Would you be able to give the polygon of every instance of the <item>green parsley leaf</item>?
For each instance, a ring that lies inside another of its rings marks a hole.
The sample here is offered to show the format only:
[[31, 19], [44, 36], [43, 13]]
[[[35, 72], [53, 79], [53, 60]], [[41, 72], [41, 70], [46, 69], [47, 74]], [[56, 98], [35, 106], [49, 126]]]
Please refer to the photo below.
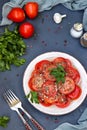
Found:
[[60, 82], [64, 83], [65, 81], [65, 77], [66, 73], [62, 65], [58, 65], [58, 67], [57, 68], [53, 68], [50, 73], [52, 75], [56, 78], [56, 82], [59, 83]]
[[26, 48], [26, 44], [24, 43], [23, 39], [19, 34], [17, 27], [15, 29], [11, 30], [8, 29], [10, 28], [5, 28], [5, 30], [1, 36], [0, 37], [0, 71], [2, 71], [11, 70], [11, 66], [12, 64], [16, 66], [20, 66], [24, 64], [25, 63], [25, 59], [24, 58], [20, 58], [21, 55], [22, 57], [25, 53]]
[[9, 123], [10, 118], [6, 116], [1, 116], [0, 119], [0, 126], [4, 127], [5, 129], [7, 126], [8, 121]]
[[32, 103], [36, 103], [39, 104], [38, 95], [38, 93], [34, 91], [30, 91], [30, 93], [26, 96], [28, 99], [29, 97]]

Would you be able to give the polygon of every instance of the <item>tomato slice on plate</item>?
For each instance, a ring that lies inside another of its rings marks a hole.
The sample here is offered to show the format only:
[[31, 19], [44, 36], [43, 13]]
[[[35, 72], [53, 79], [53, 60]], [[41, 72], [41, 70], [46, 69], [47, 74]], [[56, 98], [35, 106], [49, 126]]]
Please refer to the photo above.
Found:
[[80, 80], [80, 75], [77, 69], [73, 67], [69, 66], [66, 70], [67, 76], [72, 78], [77, 85]]
[[66, 59], [62, 57], [58, 57], [54, 59], [53, 62], [55, 64], [58, 66], [59, 65], [61, 65], [65, 68], [72, 65], [71, 61], [68, 59]]
[[80, 87], [77, 85], [75, 85], [75, 87], [74, 91], [69, 94], [68, 97], [74, 100], [80, 97], [82, 91]]
[[63, 83], [59, 83], [58, 86], [60, 93], [61, 93], [66, 95], [72, 92], [75, 88], [75, 84], [72, 78], [68, 77], [65, 77], [65, 82]]
[[52, 75], [51, 74], [52, 69], [57, 68], [55, 65], [52, 64], [48, 66], [44, 72], [44, 76], [46, 79], [47, 80], [52, 81], [56, 81], [56, 78]]
[[64, 108], [70, 105], [71, 101], [70, 98], [62, 94], [63, 95], [60, 94], [56, 103], [55, 104], [57, 107]]
[[42, 88], [41, 90], [44, 96], [44, 101], [48, 103], [53, 104], [57, 99], [57, 93], [58, 91], [57, 84], [54, 84], [56, 83], [51, 81], [47, 81], [43, 83]]
[[50, 61], [46, 60], [43, 60], [39, 62], [35, 65], [35, 70], [41, 72], [45, 71], [45, 70], [47, 67], [48, 65], [49, 67]]
[[34, 71], [31, 77], [28, 82], [28, 85], [31, 90], [35, 91], [39, 91], [41, 88], [44, 81], [43, 75], [40, 74], [35, 71]]
[[51, 96], [54, 97], [57, 93], [57, 89], [58, 91], [57, 86], [57, 84], [54, 84], [56, 83], [51, 81], [47, 81], [43, 83], [42, 87], [42, 91], [45, 95], [49, 97]]
[[46, 97], [42, 92], [43, 91], [39, 91], [38, 93], [38, 97], [39, 101], [42, 105], [47, 107], [52, 105], [52, 103], [47, 102]]

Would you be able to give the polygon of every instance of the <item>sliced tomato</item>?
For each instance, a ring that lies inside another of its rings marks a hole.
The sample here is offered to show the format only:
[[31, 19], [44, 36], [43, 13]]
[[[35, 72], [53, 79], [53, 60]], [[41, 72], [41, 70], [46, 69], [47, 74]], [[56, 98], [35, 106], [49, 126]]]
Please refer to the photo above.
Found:
[[60, 95], [57, 102], [55, 103], [57, 107], [64, 108], [70, 105], [71, 101], [70, 98], [69, 98], [64, 95]]
[[61, 65], [65, 68], [72, 65], [71, 61], [68, 59], [62, 57], [58, 57], [54, 59], [53, 62], [55, 64], [58, 66], [59, 65]]
[[82, 91], [80, 87], [77, 85], [75, 85], [75, 87], [74, 91], [69, 94], [68, 97], [69, 97], [74, 100], [80, 97]]
[[65, 59], [66, 63], [67, 63], [67, 67], [72, 66], [72, 64], [70, 60], [69, 59]]
[[64, 83], [59, 83], [58, 85], [60, 93], [67, 95], [68, 94], [72, 92], [72, 90], [73, 92], [75, 88], [75, 84], [72, 78], [68, 77], [67, 78], [66, 76], [65, 81]]
[[80, 80], [80, 75], [77, 69], [73, 67], [71, 67], [71, 66], [66, 69], [67, 76], [72, 78], [77, 85]]
[[43, 91], [39, 91], [38, 94], [39, 101], [42, 105], [47, 107], [52, 105], [52, 103], [49, 103], [47, 102], [45, 97], [47, 97], [41, 92]]
[[34, 91], [39, 91], [41, 88], [44, 81], [43, 75], [36, 73], [38, 72], [33, 72], [33, 74], [28, 83], [29, 88], [33, 90]]
[[46, 60], [43, 60], [39, 62], [35, 65], [35, 70], [40, 72], [41, 74], [44, 70], [45, 72], [45, 70], [47, 67], [48, 65], [49, 67], [50, 61]]
[[55, 96], [57, 93], [58, 88], [57, 90], [57, 84], [54, 84], [56, 83], [51, 81], [47, 81], [45, 82], [44, 82], [42, 86], [42, 90], [45, 95], [49, 97], [51, 96]]
[[54, 68], [58, 68], [54, 65], [53, 64], [49, 65], [46, 69], [44, 73], [44, 78], [45, 76], [46, 80], [52, 81], [56, 81], [56, 79], [52, 74], [51, 76], [51, 72]]
[[55, 82], [49, 81], [47, 81], [43, 83], [42, 88], [42, 92], [44, 95], [44, 101], [51, 104], [55, 102], [57, 99], [57, 95], [56, 97], [58, 89], [57, 88], [57, 84], [56, 86]]

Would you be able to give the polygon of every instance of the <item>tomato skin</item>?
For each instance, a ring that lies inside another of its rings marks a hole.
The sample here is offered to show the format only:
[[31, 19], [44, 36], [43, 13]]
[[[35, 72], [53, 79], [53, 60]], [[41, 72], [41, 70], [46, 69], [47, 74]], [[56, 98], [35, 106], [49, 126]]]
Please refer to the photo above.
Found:
[[8, 12], [7, 18], [13, 21], [14, 22], [22, 22], [25, 18], [25, 14], [23, 9], [19, 7], [14, 7], [14, 9], [13, 7], [9, 13]]
[[39, 62], [35, 65], [35, 70], [40, 72], [41, 73], [43, 71], [45, 71], [46, 67], [49, 66], [50, 62], [47, 60], [43, 60]]
[[38, 97], [39, 101], [42, 105], [47, 107], [52, 105], [52, 103], [47, 102], [47, 100], [45, 99], [47, 99], [42, 92], [43, 91], [39, 91], [38, 93]]
[[80, 80], [80, 75], [77, 69], [71, 66], [70, 66], [67, 68], [66, 69], [67, 76], [71, 77], [74, 81], [77, 85]]
[[56, 68], [56, 66], [52, 64], [50, 64], [46, 69], [44, 73], [44, 76], [47, 80], [52, 81], [56, 81], [56, 78], [52, 75], [50, 74], [52, 70], [52, 69]]
[[[55, 104], [57, 107], [64, 108], [69, 106], [71, 102], [70, 98], [64, 97], [59, 97], [62, 98], [58, 100]], [[62, 101], [63, 99], [66, 101]], [[64, 98], [65, 98], [66, 99], [64, 99]]]
[[38, 9], [39, 7], [37, 2], [30, 2], [26, 3], [26, 4], [24, 8], [27, 15], [30, 19], [33, 19], [37, 17], [38, 13]]
[[22, 23], [19, 27], [19, 31], [20, 35], [24, 38], [29, 38], [33, 36], [34, 32], [34, 27], [31, 23], [27, 22]]
[[62, 57], [58, 57], [53, 60], [53, 64], [57, 66], [60, 65], [65, 69], [69, 67], [70, 66], [72, 66], [72, 64], [70, 60]]
[[28, 82], [28, 86], [29, 86], [31, 90], [35, 91], [39, 91], [41, 88], [44, 81], [44, 80], [43, 76], [34, 71], [31, 77]]
[[69, 94], [68, 97], [72, 99], [73, 100], [74, 100], [80, 97], [82, 91], [80, 87], [77, 85], [76, 84], [74, 91]]
[[48, 81], [44, 82], [44, 84], [42, 86], [42, 91], [46, 96], [51, 97], [55, 96], [57, 93], [57, 84], [53, 83], [55, 82], [49, 81]]
[[75, 88], [75, 84], [73, 80], [72, 78], [71, 80], [71, 78], [67, 76], [65, 79], [65, 82], [63, 83], [61, 83], [58, 85], [60, 93], [67, 95], [68, 94], [72, 92], [72, 90], [73, 92]]

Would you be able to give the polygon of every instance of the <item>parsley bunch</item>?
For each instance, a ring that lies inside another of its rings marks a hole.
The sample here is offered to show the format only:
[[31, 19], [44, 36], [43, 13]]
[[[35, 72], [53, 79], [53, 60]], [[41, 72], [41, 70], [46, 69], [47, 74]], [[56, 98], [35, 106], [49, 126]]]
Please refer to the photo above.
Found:
[[16, 27], [15, 29], [11, 31], [7, 28], [6, 27], [4, 32], [0, 37], [0, 71], [4, 71], [9, 70], [11, 69], [11, 65], [14, 64], [15, 66], [19, 66], [25, 63], [25, 59], [19, 57], [21, 56], [25, 53], [26, 47], [26, 46], [21, 36], [19, 35], [18, 30]]

